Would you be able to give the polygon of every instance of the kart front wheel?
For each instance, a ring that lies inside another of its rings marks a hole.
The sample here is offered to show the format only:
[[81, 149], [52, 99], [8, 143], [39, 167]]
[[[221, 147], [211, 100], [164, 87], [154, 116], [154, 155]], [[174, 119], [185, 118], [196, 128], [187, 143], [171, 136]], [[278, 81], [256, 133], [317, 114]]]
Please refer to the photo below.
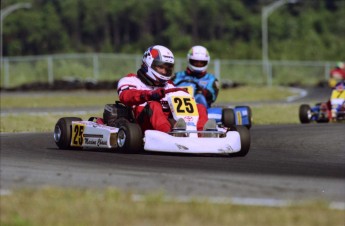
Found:
[[300, 122], [304, 124], [306, 123], [310, 123], [311, 119], [311, 110], [310, 106], [306, 104], [302, 104], [299, 109], [299, 116]]
[[82, 121], [82, 119], [77, 117], [62, 117], [64, 118], [60, 118], [57, 122], [54, 129], [54, 140], [59, 149], [73, 149], [70, 144], [71, 144], [72, 130], [72, 121]]
[[135, 123], [126, 122], [128, 123], [123, 123], [119, 128], [117, 142], [119, 151], [121, 152], [128, 153], [137, 153], [141, 151], [143, 147], [143, 142], [142, 131], [139, 125]]
[[248, 128], [245, 126], [238, 125], [232, 129], [236, 131], [239, 133], [240, 137], [241, 145], [241, 149], [239, 152], [232, 154], [231, 155], [231, 156], [236, 157], [243, 157], [247, 155], [249, 151], [250, 147], [251, 140], [250, 136], [250, 132]]
[[234, 110], [230, 108], [224, 108], [222, 111], [222, 119], [221, 117], [222, 122], [225, 127], [230, 127], [228, 128], [235, 126], [236, 124]]

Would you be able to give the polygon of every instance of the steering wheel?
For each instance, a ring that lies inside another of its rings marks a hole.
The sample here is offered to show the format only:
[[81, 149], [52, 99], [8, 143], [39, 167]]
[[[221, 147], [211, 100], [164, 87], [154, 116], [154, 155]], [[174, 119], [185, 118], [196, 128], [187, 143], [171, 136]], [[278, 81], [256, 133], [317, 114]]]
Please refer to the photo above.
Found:
[[182, 83], [191, 83], [195, 85], [197, 91], [200, 90], [204, 89], [201, 87], [200, 86], [198, 83], [193, 80], [189, 79], [185, 79], [183, 80], [182, 80], [175, 84], [177, 86], [181, 84]]

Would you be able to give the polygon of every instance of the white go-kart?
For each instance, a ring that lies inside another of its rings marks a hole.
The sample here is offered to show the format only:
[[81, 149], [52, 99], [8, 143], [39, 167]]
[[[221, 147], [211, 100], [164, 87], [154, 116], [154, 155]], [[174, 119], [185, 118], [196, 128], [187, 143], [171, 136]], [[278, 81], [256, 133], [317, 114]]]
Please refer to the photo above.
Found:
[[214, 131], [197, 131], [196, 126], [199, 116], [196, 104], [194, 98], [185, 92], [181, 91], [165, 94], [173, 116], [172, 121], [176, 121], [182, 117], [187, 125], [186, 130], [167, 133], [154, 130], [147, 130], [143, 133], [140, 126], [135, 121], [134, 116], [131, 108], [124, 105], [118, 101], [114, 104], [106, 104], [104, 109], [102, 121], [96, 117], [92, 117], [86, 121], [76, 117], [68, 117], [60, 118], [55, 125], [54, 134], [54, 138], [55, 142], [60, 149], [73, 149], [100, 148], [130, 153], [137, 153], [142, 151], [199, 154], [223, 154], [233, 156], [245, 156], [248, 152], [250, 148], [250, 131], [244, 126], [219, 127]]

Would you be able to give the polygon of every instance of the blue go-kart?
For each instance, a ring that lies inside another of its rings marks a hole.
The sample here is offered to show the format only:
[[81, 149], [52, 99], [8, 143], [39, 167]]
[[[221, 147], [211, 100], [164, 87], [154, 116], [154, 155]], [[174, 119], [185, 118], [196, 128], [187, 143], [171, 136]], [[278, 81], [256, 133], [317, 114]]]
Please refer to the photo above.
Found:
[[252, 123], [252, 112], [250, 106], [235, 106], [234, 108], [222, 107], [221, 106], [217, 107], [209, 106], [204, 95], [198, 91], [202, 89], [196, 81], [190, 80], [180, 80], [175, 86], [187, 88], [188, 92], [192, 95], [197, 103], [202, 104], [207, 107], [208, 117], [210, 119], [215, 119], [218, 125], [226, 127], [231, 127], [235, 125], [241, 125], [245, 126], [250, 130]]

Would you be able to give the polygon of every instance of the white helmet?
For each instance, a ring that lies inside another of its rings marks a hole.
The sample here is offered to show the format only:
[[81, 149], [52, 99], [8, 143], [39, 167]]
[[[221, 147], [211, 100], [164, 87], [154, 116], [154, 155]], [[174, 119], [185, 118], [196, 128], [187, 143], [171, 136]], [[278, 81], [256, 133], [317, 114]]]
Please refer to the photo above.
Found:
[[[172, 52], [167, 48], [163, 46], [159, 45], [155, 45], [148, 48], [145, 52], [142, 59], [142, 64], [141, 68], [145, 73], [149, 80], [151, 80], [154, 84], [155, 85], [160, 86], [158, 85], [163, 85], [169, 80], [170, 80], [173, 74], [174, 64], [174, 56]], [[166, 74], [162, 74], [156, 71], [156, 66], [162, 66], [167, 70]]]
[[345, 62], [337, 62], [337, 63], [336, 67], [341, 69], [345, 69]]
[[[210, 61], [210, 56], [207, 49], [205, 47], [201, 46], [193, 46], [189, 51], [187, 55], [188, 63], [188, 67], [192, 72], [199, 73], [203, 73], [207, 71], [207, 68]], [[203, 66], [195, 66], [193, 65], [194, 61], [202, 61], [204, 62]]]

